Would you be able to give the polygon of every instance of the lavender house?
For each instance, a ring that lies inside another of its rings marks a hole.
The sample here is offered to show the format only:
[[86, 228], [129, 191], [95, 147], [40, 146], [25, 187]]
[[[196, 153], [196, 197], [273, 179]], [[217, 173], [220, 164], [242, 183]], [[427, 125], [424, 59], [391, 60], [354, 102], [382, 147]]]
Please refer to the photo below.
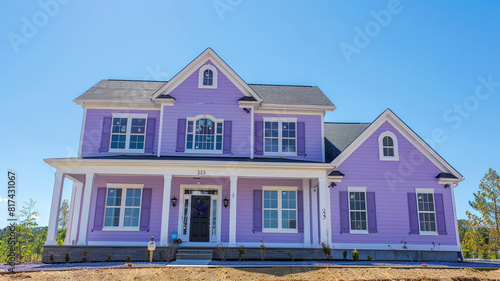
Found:
[[[318, 87], [247, 84], [209, 47], [168, 82], [144, 81], [102, 80], [73, 101], [83, 107], [84, 113], [78, 157], [44, 160], [56, 169], [52, 205], [44, 257], [70, 252], [77, 258], [81, 247], [99, 254], [103, 250], [120, 256], [121, 250], [144, 252], [152, 235], [160, 246], [167, 246], [173, 236], [183, 240], [181, 247], [214, 249], [218, 243], [230, 247], [258, 248], [263, 242], [268, 249], [293, 249], [307, 258], [324, 258], [321, 248], [322, 241], [333, 249], [334, 258], [341, 257], [343, 250], [359, 249], [362, 258], [370, 255], [376, 259], [456, 260], [461, 251], [458, 237], [453, 190], [463, 177], [390, 110], [386, 110], [371, 123], [324, 123], [325, 113], [336, 108]], [[56, 232], [64, 178], [73, 181], [69, 226], [64, 246], [56, 246]]]

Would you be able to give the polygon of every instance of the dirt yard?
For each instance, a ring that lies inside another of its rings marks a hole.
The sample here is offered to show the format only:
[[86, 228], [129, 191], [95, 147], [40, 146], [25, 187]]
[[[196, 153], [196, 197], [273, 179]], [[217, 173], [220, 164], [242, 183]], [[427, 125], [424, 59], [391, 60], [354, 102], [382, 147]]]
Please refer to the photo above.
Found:
[[92, 269], [61, 271], [48, 271], [11, 274], [0, 274], [0, 280], [198, 280], [279, 280], [399, 280], [500, 280], [500, 270], [452, 269], [432, 269], [428, 268], [416, 269], [370, 268], [315, 268], [293, 267], [258, 268], [205, 268], [171, 267], [169, 268]]

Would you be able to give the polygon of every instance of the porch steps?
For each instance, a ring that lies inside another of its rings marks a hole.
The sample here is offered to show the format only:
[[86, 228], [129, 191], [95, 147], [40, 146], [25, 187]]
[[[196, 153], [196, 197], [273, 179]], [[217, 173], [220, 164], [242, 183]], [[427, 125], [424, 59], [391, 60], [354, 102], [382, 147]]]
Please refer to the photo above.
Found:
[[213, 250], [195, 249], [178, 249], [177, 252], [176, 256], [176, 260], [212, 260], [213, 258]]

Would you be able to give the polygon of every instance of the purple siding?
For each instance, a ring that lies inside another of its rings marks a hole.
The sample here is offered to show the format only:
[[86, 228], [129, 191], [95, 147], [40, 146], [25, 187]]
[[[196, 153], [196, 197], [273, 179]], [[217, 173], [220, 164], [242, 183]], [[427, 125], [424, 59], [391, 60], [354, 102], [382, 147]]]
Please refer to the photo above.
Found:
[[160, 110], [119, 110], [97, 109], [87, 109], [86, 119], [82, 147], [82, 157], [97, 156], [116, 155], [116, 153], [103, 152], [99, 153], [99, 149], [101, 145], [101, 139], [103, 123], [103, 117], [111, 117], [113, 113], [135, 113], [148, 114], [148, 118], [156, 118], [156, 128], [155, 139], [153, 149], [156, 153], [157, 150]]
[[[323, 120], [321, 115], [303, 115], [271, 114], [262, 114], [256, 113], [254, 117], [256, 122], [263, 121], [263, 117], [298, 117], [297, 122], [305, 122], [305, 156], [287, 157], [285, 158], [291, 158], [322, 162], [322, 146], [321, 129]], [[266, 157], [265, 153], [264, 151], [264, 155], [255, 157]]]
[[162, 144], [161, 155], [180, 155], [185, 153], [176, 151], [177, 119], [181, 118], [192, 117], [202, 114], [212, 115], [215, 118], [232, 121], [232, 155], [225, 155], [223, 156], [249, 157], [250, 153], [250, 147], [251, 115], [239, 107], [238, 100], [245, 95], [218, 69], [218, 89], [198, 89], [198, 70], [196, 70], [169, 94], [176, 99], [174, 106], [166, 106], [164, 110]]
[[[162, 207], [163, 187], [163, 176], [143, 176], [111, 175], [97, 175], [95, 179], [90, 210], [88, 234], [88, 242], [97, 241], [135, 242], [149, 241], [152, 235], [159, 241], [160, 236]], [[96, 208], [97, 190], [98, 187], [106, 187], [106, 183], [126, 183], [145, 184], [143, 188], [151, 188], [152, 190], [151, 212], [150, 219], [150, 231], [111, 231], [93, 230], [94, 220]]]
[[236, 219], [236, 243], [260, 243], [261, 239], [266, 243], [303, 243], [303, 233], [267, 233], [257, 232], [253, 233], [253, 208], [253, 190], [258, 189], [262, 189], [262, 185], [277, 186], [296, 186], [300, 188], [297, 190], [302, 190], [302, 180], [298, 179], [258, 179], [242, 178], [238, 180], [237, 203], [238, 205]]
[[[438, 183], [436, 176], [441, 171], [422, 154], [392, 126], [386, 122], [337, 168], [346, 176], [331, 192], [331, 202], [339, 202], [339, 191], [347, 191], [347, 186], [367, 186], [367, 192], [375, 192], [376, 198], [377, 232], [366, 235], [340, 234], [339, 208], [332, 207], [332, 240], [336, 243], [399, 244], [403, 237], [410, 244], [425, 244], [432, 245], [432, 242], [437, 242], [443, 245], [456, 245], [456, 241], [451, 189], [445, 189], [443, 185]], [[442, 193], [446, 220], [447, 235], [425, 236], [413, 234], [409, 235], [410, 230], [408, 208], [407, 193], [415, 192], [415, 188], [435, 188], [435, 193]], [[400, 161], [379, 161], [378, 135], [387, 129], [397, 136]]]

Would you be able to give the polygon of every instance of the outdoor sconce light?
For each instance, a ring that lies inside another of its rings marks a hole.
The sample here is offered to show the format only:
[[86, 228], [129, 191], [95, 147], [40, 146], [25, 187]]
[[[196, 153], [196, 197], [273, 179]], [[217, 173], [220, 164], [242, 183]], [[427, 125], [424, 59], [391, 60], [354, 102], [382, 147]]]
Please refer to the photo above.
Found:
[[174, 207], [176, 207], [177, 203], [177, 199], [175, 196], [171, 199], [172, 205]]
[[336, 185], [336, 183], [335, 182], [331, 182], [329, 186], [331, 188], [335, 187]]
[[229, 201], [229, 199], [225, 198], [223, 200], [224, 207], [227, 208]]
[[443, 187], [448, 188], [452, 185], [448, 184], [444, 184], [446, 185]]

